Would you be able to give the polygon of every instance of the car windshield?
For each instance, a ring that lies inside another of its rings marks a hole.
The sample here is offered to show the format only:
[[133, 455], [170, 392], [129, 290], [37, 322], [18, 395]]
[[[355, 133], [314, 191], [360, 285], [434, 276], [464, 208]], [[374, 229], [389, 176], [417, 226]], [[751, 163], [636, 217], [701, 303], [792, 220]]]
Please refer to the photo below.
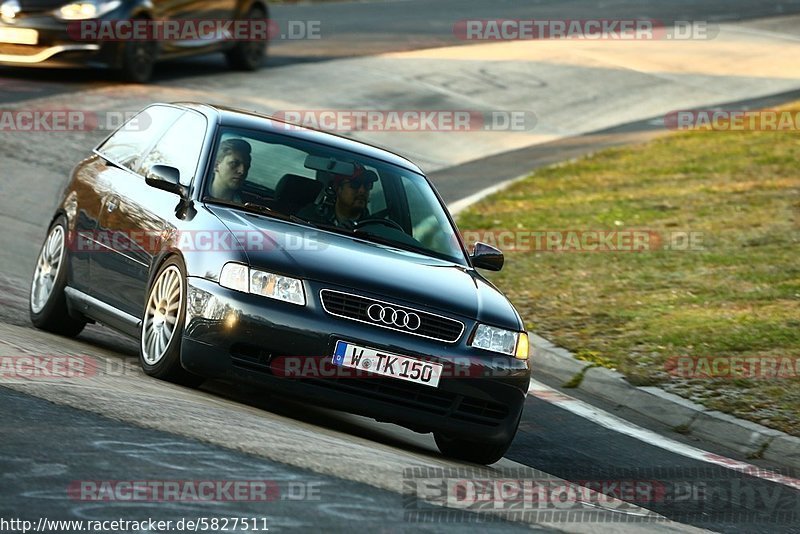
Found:
[[293, 220], [319, 228], [352, 235], [378, 243], [467, 265], [459, 239], [434, 191], [423, 176], [389, 163], [288, 136], [244, 129], [222, 128], [216, 141], [215, 153], [205, 184], [204, 199]]

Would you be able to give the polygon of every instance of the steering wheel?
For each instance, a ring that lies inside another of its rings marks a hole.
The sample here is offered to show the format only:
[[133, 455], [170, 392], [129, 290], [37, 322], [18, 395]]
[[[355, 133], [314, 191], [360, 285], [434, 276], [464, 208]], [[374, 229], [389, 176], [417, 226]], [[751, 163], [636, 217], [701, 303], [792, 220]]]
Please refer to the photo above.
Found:
[[405, 230], [396, 222], [390, 219], [380, 218], [371, 218], [358, 221], [356, 228], [371, 224], [380, 224], [391, 227], [405, 233]]

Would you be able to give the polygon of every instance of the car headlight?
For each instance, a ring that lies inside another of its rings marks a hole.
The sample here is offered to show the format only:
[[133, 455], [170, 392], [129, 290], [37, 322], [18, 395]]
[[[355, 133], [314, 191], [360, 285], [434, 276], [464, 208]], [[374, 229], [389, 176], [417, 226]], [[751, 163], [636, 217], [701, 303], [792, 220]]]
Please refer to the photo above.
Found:
[[517, 332], [503, 329], [483, 324], [479, 324], [476, 330], [470, 345], [474, 347], [515, 357], [519, 359], [528, 359], [528, 338], [526, 332]]
[[254, 294], [299, 305], [305, 305], [306, 301], [302, 281], [297, 279], [251, 268], [245, 265], [237, 263], [226, 263], [222, 269], [219, 282], [223, 287]]
[[65, 5], [58, 9], [55, 13], [61, 20], [85, 20], [98, 18], [116, 9], [122, 4], [121, 0], [78, 0], [78, 1]]

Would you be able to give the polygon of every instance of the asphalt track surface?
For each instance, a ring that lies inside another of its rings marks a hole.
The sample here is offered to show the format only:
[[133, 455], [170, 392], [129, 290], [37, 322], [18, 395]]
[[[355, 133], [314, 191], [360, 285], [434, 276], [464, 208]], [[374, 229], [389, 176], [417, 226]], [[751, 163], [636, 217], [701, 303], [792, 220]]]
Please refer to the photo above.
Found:
[[[503, 520], [480, 525], [487, 517], [469, 513], [452, 523], [408, 522], [403, 513], [423, 505], [375, 486], [324, 474], [193, 439], [89, 413], [0, 387], [0, 481], [0, 517], [103, 518], [266, 516], [273, 530], [325, 527], [338, 532], [353, 529], [392, 532], [419, 530], [512, 530], [530, 526]], [[605, 428], [530, 395], [518, 435], [506, 458], [565, 480], [649, 480], [688, 494], [634, 502], [678, 522], [722, 532], [800, 532], [800, 491], [690, 459]], [[454, 40], [450, 24], [454, 12], [473, 18], [531, 17], [528, 2], [429, 2], [410, 1], [280, 6], [273, 11], [276, 17], [325, 20], [329, 32], [323, 49], [306, 42], [277, 42], [273, 47], [267, 68], [368, 54], [465, 43]], [[68, 497], [66, 489], [74, 480], [190, 479], [198, 480], [231, 478], [266, 479], [277, 482], [284, 497], [265, 504], [230, 502], [203, 505], [188, 503], [86, 503]], [[688, 2], [536, 2], [538, 18], [647, 17], [663, 20], [742, 20], [800, 12], [800, 2], [753, 3], [744, 1]], [[604, 146], [640, 141], [659, 134], [660, 130], [646, 121], [478, 161], [433, 174], [447, 201], [459, 199], [467, 193], [447, 177], [472, 172], [479, 178], [490, 167], [496, 176], [512, 178], [533, 167], [567, 159]], [[415, 441], [409, 433], [281, 399], [269, 399], [268, 392], [245, 390], [226, 383], [210, 382], [201, 391], [319, 428], [367, 440], [405, 452], [437, 458], [435, 449]], [[3, 102], [82, 90], [111, 82], [90, 71], [28, 71], [4, 68], [0, 72], [31, 90], [0, 93]], [[7, 324], [29, 327], [24, 299], [28, 281], [16, 276], [0, 279], [2, 305], [0, 319]], [[155, 84], [180, 84], [182, 79], [226, 74], [217, 58], [202, 58], [160, 67]], [[691, 439], [595, 399], [586, 399], [602, 408], [704, 450], [777, 470], [777, 466]], [[80, 338], [94, 346], [117, 354], [121, 362], [135, 359], [135, 343], [93, 325]], [[320, 489], [319, 500], [292, 500], [288, 485], [298, 481]], [[618, 524], [588, 525], [592, 528], [614, 529]], [[777, 97], [777, 102], [797, 98], [792, 94]]]

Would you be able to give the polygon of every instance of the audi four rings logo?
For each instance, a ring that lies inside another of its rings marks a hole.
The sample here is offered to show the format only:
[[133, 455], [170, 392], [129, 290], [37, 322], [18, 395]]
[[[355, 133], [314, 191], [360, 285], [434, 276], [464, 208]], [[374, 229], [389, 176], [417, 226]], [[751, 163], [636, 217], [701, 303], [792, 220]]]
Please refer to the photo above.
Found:
[[378, 304], [373, 304], [367, 308], [367, 316], [373, 321], [395, 326], [413, 331], [417, 330], [421, 325], [421, 318], [415, 313], [402, 310], [397, 310], [391, 307]]

